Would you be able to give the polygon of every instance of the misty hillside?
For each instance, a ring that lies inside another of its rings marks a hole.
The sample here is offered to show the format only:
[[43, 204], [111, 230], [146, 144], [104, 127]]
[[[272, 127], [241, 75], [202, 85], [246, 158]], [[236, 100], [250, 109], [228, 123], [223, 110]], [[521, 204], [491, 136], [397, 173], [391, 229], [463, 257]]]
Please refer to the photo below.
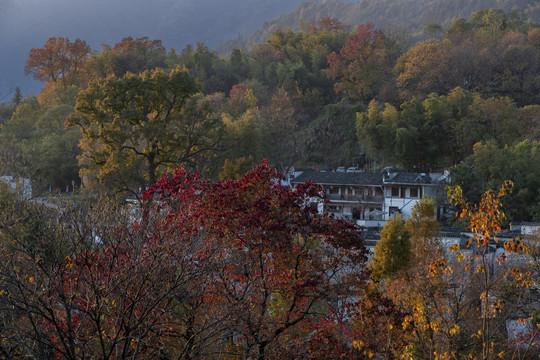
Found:
[[203, 43], [209, 47], [213, 47], [239, 35], [247, 36], [261, 26], [262, 23], [292, 10], [299, 4], [300, 0], [109, 0], [85, 1], [81, 0], [0, 0], [0, 46], [2, 53], [0, 60], [0, 103], [10, 97], [15, 87], [19, 86], [24, 93], [38, 93], [41, 87], [39, 83], [24, 76], [23, 70], [30, 48], [41, 48], [49, 37], [68, 37], [73, 40], [77, 38], [84, 40], [95, 50], [100, 51], [102, 44], [113, 45], [129, 36], [136, 38], [146, 36], [152, 39], [162, 40], [165, 46], [180, 50], [188, 44]]
[[489, 8], [499, 8], [507, 12], [515, 8], [522, 10], [527, 18], [536, 23], [540, 20], [540, 1], [520, 0], [385, 0], [363, 0], [355, 3], [327, 0], [313, 0], [309, 2], [304, 2], [291, 12], [264, 23], [262, 27], [248, 37], [238, 37], [228, 41], [218, 47], [218, 51], [227, 52], [236, 47], [240, 47], [265, 42], [275, 29], [288, 28], [298, 31], [300, 20], [308, 21], [328, 15], [339, 19], [343, 22], [352, 25], [356, 25], [367, 22], [372, 22], [378, 27], [384, 28], [388, 26], [405, 26], [413, 36], [418, 37], [425, 26], [430, 23], [439, 23], [443, 28], [449, 26], [456, 18], [468, 18], [476, 11]]
[[301, 0], [96, 0], [92, 1], [76, 0], [0, 0], [0, 46], [2, 53], [0, 60], [0, 102], [7, 101], [13, 94], [15, 87], [19, 86], [24, 94], [37, 94], [41, 88], [41, 84], [25, 76], [23, 70], [30, 48], [41, 48], [49, 37], [68, 37], [73, 40], [79, 38], [86, 41], [94, 50], [101, 51], [102, 44], [113, 45], [129, 36], [135, 38], [145, 36], [163, 41], [165, 47], [181, 50], [188, 44], [202, 43], [221, 52], [226, 52], [236, 46], [264, 42], [275, 29], [286, 27], [298, 29], [300, 19], [309, 20], [327, 15], [334, 16], [349, 24], [357, 24], [370, 21], [379, 26], [385, 26], [389, 19], [393, 24], [406, 25], [414, 32], [419, 32], [427, 23], [436, 22], [447, 25], [456, 17], [467, 17], [476, 10], [493, 7], [509, 10], [515, 7], [523, 9], [528, 16], [536, 21], [540, 19], [540, 1], [522, 0], [391, 0], [333, 1], [321, 0], [301, 3]]

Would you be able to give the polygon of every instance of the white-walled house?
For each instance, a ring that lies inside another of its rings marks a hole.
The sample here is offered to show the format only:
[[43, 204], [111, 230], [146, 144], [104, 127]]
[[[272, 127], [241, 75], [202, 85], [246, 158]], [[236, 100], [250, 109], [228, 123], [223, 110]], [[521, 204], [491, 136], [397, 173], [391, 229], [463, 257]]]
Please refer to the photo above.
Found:
[[[383, 173], [383, 182], [385, 190], [385, 206], [390, 216], [397, 213], [402, 214], [405, 219], [411, 217], [413, 207], [424, 195], [432, 199], [437, 199], [446, 196], [445, 190], [446, 186], [450, 184], [451, 178], [448, 172], [442, 174], [410, 173], [391, 171]], [[441, 211], [441, 209], [436, 210]]]
[[0, 176], [0, 182], [4, 183], [11, 188], [13, 192], [19, 194], [22, 198], [27, 199], [32, 198], [32, 187], [30, 179], [26, 178], [16, 178], [12, 176]]
[[321, 210], [325, 213], [332, 214], [338, 218], [352, 220], [361, 225], [368, 226], [384, 226], [385, 221], [384, 216], [384, 186], [381, 173], [357, 173], [335, 172], [321, 172], [308, 169], [301, 171], [296, 171], [297, 176], [290, 180], [291, 185], [294, 187], [298, 184], [310, 181], [323, 187], [326, 202]]
[[419, 173], [410, 173], [386, 171], [381, 173], [362, 173], [328, 172], [307, 169], [305, 170], [296, 170], [290, 180], [292, 186], [309, 181], [323, 187], [326, 203], [320, 207], [321, 212], [332, 214], [338, 218], [355, 221], [359, 225], [367, 227], [383, 227], [388, 219], [396, 214], [401, 214], [406, 218], [410, 217], [413, 205], [425, 195], [434, 199], [445, 195], [444, 189], [450, 180], [449, 174], [435, 174], [431, 176]]
[[510, 226], [512, 230], [515, 230], [520, 232], [522, 236], [531, 236], [540, 235], [540, 223], [538, 222], [524, 222], [522, 223], [511, 223]]

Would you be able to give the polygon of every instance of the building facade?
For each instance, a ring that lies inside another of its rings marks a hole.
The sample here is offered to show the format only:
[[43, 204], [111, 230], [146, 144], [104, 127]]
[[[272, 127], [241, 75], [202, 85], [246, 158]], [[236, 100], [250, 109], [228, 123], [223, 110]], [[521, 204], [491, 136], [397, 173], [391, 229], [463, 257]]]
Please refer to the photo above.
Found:
[[367, 227], [382, 227], [390, 217], [401, 214], [406, 218], [410, 217], [413, 205], [424, 196], [436, 199], [444, 195], [444, 189], [450, 182], [450, 174], [434, 174], [410, 173], [386, 171], [379, 173], [356, 173], [316, 171], [311, 169], [296, 170], [289, 180], [292, 186], [309, 181], [313, 182], [324, 189], [325, 203], [319, 205], [319, 211], [333, 215], [338, 218], [354, 221], [359, 225]]

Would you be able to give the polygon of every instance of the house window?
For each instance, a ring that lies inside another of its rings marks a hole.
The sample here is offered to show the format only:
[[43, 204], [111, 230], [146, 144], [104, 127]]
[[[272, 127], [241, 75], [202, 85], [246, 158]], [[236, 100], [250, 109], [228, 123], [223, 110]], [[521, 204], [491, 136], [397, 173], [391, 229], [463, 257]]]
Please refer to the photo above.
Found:
[[329, 190], [328, 194], [339, 194], [339, 187], [335, 187], [333, 186], [329, 188]]
[[399, 188], [397, 187], [393, 187], [391, 188], [392, 190], [392, 197], [399, 197]]
[[361, 220], [363, 218], [362, 209], [356, 207], [352, 209], [352, 215], [353, 219], [357, 220]]
[[418, 196], [418, 191], [419, 189], [415, 187], [411, 187], [413, 188], [410, 188], [410, 197], [413, 198], [417, 198]]
[[401, 187], [400, 190], [400, 196], [401, 198], [405, 198], [406, 196], [406, 189], [405, 187]]

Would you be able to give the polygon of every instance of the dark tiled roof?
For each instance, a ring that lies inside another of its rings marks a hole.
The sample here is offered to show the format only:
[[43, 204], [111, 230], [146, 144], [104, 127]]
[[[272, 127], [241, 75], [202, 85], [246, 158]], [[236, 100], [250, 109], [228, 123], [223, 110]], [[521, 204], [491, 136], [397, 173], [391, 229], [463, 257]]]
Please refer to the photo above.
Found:
[[439, 229], [441, 234], [451, 234], [458, 235], [458, 236], [462, 233], [466, 232], [466, 229], [461, 227], [439, 226], [441, 227]]
[[506, 229], [508, 230], [503, 230], [495, 235], [498, 238], [515, 238], [521, 235], [521, 231], [517, 230], [510, 230]]
[[382, 177], [382, 173], [356, 173], [334, 172], [323, 172], [312, 170], [305, 170], [303, 173], [290, 182], [294, 184], [302, 183], [308, 181], [312, 181], [317, 184], [322, 185], [353, 185], [378, 186], [383, 185]]
[[417, 173], [405, 173], [397, 172], [399, 173], [393, 174], [384, 180], [385, 183], [406, 184], [429, 184], [433, 182], [429, 175], [425, 174]]
[[[469, 229], [456, 227], [441, 226], [440, 231], [441, 235], [446, 236], [461, 236], [465, 234], [472, 234]], [[520, 235], [520, 230], [514, 230], [505, 229], [494, 235], [498, 238], [505, 239], [514, 238]], [[465, 235], [468, 236], [470, 235]]]

